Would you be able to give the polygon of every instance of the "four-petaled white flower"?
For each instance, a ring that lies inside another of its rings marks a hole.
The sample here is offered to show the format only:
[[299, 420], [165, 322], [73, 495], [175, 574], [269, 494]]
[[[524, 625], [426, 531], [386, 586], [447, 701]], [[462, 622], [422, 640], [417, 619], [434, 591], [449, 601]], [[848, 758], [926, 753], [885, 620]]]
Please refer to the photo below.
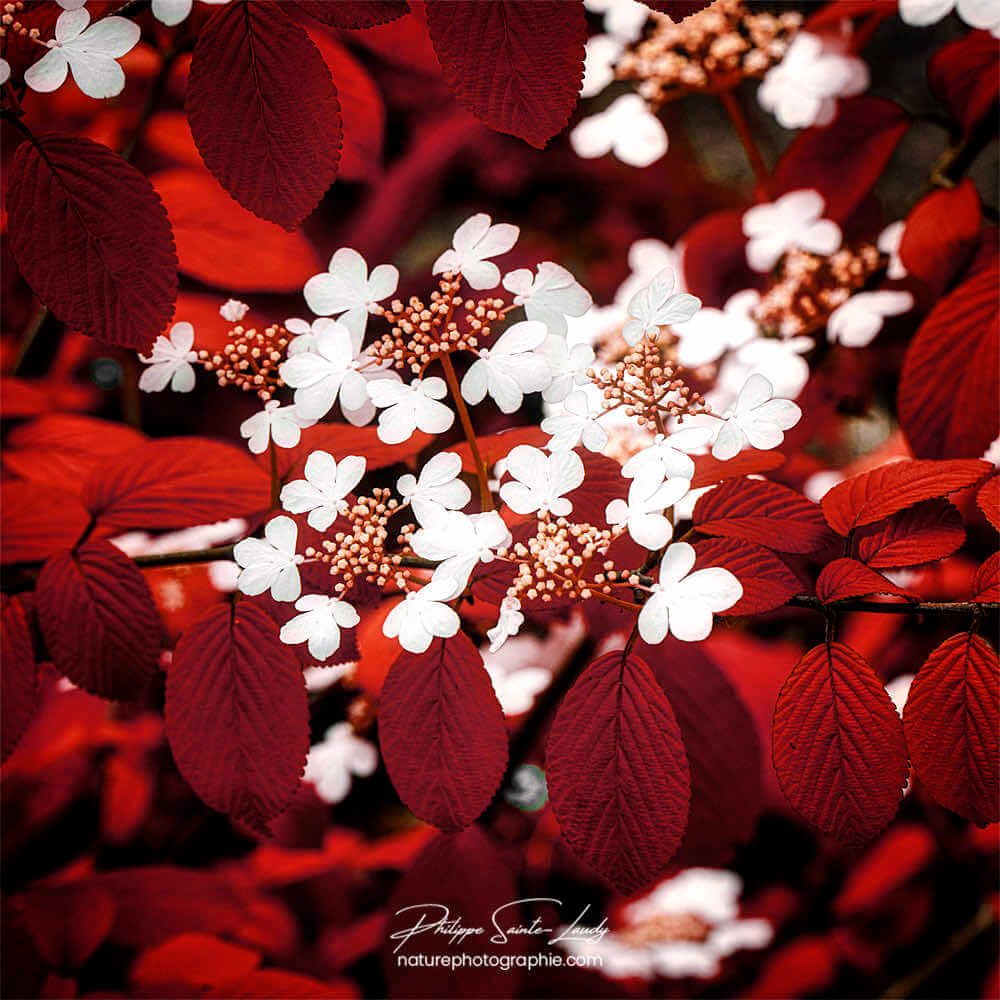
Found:
[[713, 614], [730, 608], [741, 599], [744, 590], [738, 579], [729, 571], [720, 567], [705, 568], [692, 573], [696, 557], [695, 549], [686, 542], [678, 542], [668, 547], [660, 564], [658, 582], [652, 586], [651, 592], [638, 617], [638, 629], [641, 637], [646, 643], [659, 644], [670, 633], [682, 641], [701, 641], [709, 636], [713, 622]]
[[739, 348], [759, 335], [759, 328], [752, 316], [752, 311], [760, 301], [759, 292], [751, 289], [736, 293], [727, 300], [722, 310], [714, 308], [702, 308], [681, 328], [675, 331], [680, 338], [676, 351], [677, 362], [689, 368], [695, 368], [718, 360], [726, 351]]
[[541, 422], [541, 429], [552, 436], [547, 446], [551, 452], [570, 451], [581, 443], [587, 450], [600, 453], [608, 443], [608, 433], [597, 420], [600, 412], [592, 413], [590, 405], [590, 398], [586, 392], [578, 391], [568, 396], [563, 403], [563, 411], [547, 417]]
[[772, 383], [762, 375], [754, 374], [749, 377], [741, 390], [734, 406], [725, 416], [725, 421], [713, 444], [712, 453], [715, 458], [725, 461], [735, 457], [748, 442], [754, 449], [765, 450], [776, 448], [782, 443], [784, 436], [783, 432], [796, 425], [802, 414], [797, 404], [787, 399], [775, 398]]
[[846, 39], [823, 37], [802, 31], [796, 35], [780, 63], [769, 69], [758, 89], [758, 99], [761, 106], [774, 114], [780, 125], [787, 129], [829, 125], [836, 113], [836, 98], [858, 95], [869, 87], [870, 77], [866, 63], [846, 51]]
[[371, 381], [368, 391], [374, 405], [383, 411], [379, 415], [378, 438], [386, 444], [397, 444], [408, 440], [417, 429], [429, 434], [440, 434], [449, 429], [454, 421], [454, 411], [439, 401], [447, 396], [447, 386], [440, 377], [429, 377], [406, 384], [388, 379]]
[[178, 322], [173, 325], [167, 336], [159, 335], [154, 343], [150, 356], [139, 355], [140, 361], [150, 366], [142, 374], [138, 383], [140, 390], [147, 392], [163, 391], [169, 383], [171, 390], [178, 392], [189, 392], [195, 387], [195, 372], [191, 363], [197, 360], [197, 354], [192, 348], [194, 340], [194, 330], [192, 324], [187, 322]]
[[945, 17], [954, 9], [962, 20], [972, 28], [989, 30], [995, 36], [1000, 37], [1000, 7], [995, 0], [936, 0], [899, 0], [899, 14], [902, 20], [908, 24], [916, 26], [924, 26], [935, 23]]
[[614, 79], [615, 65], [624, 48], [622, 41], [612, 35], [603, 34], [590, 37], [586, 42], [583, 80], [581, 85], [580, 96], [585, 98], [594, 96], [604, 90]]
[[229, 299], [220, 307], [219, 312], [220, 316], [228, 322], [233, 323], [239, 323], [245, 316], [249, 310], [249, 306], [245, 303], [241, 301], [233, 299]]
[[749, 238], [746, 248], [746, 259], [753, 270], [763, 273], [769, 272], [788, 249], [795, 248], [822, 255], [828, 255], [840, 248], [842, 235], [836, 222], [822, 218], [826, 203], [821, 194], [814, 189], [802, 189], [785, 194], [773, 203], [756, 205], [744, 213], [742, 220], [743, 233]]
[[367, 326], [368, 315], [378, 303], [392, 295], [397, 290], [399, 273], [394, 266], [387, 264], [377, 265], [369, 275], [368, 266], [361, 254], [350, 248], [341, 248], [333, 254], [327, 272], [312, 276], [304, 285], [304, 297], [311, 311], [318, 316], [334, 316], [354, 334], [363, 337]]
[[479, 562], [490, 563], [495, 557], [495, 550], [511, 544], [511, 535], [502, 517], [495, 510], [470, 516], [458, 511], [444, 511], [434, 516], [411, 536], [410, 544], [415, 554], [422, 558], [440, 562], [434, 572], [434, 578], [452, 579], [465, 588], [472, 571]]
[[881, 329], [885, 317], [903, 314], [913, 308], [914, 300], [911, 293], [904, 291], [878, 290], [857, 293], [841, 305], [830, 315], [827, 325], [828, 339], [832, 342], [836, 341], [848, 347], [861, 348], [869, 345]]
[[500, 281], [499, 267], [487, 259], [507, 252], [515, 245], [520, 232], [517, 226], [504, 223], [493, 225], [491, 216], [480, 212], [463, 222], [454, 233], [452, 248], [442, 253], [435, 261], [432, 274], [448, 272], [455, 274], [460, 272], [471, 288], [479, 290], [494, 288]]
[[658, 117], [652, 113], [643, 98], [634, 93], [620, 96], [604, 111], [582, 120], [570, 133], [570, 142], [576, 154], [582, 158], [597, 158], [612, 152], [621, 161], [631, 166], [642, 167], [648, 166], [663, 156], [668, 148], [668, 136]]
[[241, 569], [237, 584], [240, 591], [249, 596], [256, 596], [268, 590], [275, 601], [296, 601], [301, 594], [301, 581], [298, 567], [303, 561], [303, 556], [296, 554], [297, 527], [293, 519], [284, 515], [273, 518], [264, 528], [264, 539], [248, 538], [236, 543], [233, 550], [233, 557]]
[[549, 455], [537, 448], [527, 445], [519, 445], [512, 449], [505, 459], [506, 472], [512, 476], [514, 481], [502, 484], [499, 491], [502, 500], [516, 513], [525, 515], [537, 512], [548, 512], [557, 517], [566, 517], [573, 511], [572, 502], [564, 496], [579, 487], [585, 478], [583, 462], [574, 451], [560, 452]]
[[632, 479], [647, 468], [657, 468], [660, 479], [681, 478], [690, 480], [694, 476], [695, 466], [690, 454], [706, 448], [713, 438], [713, 428], [706, 426], [689, 427], [685, 426], [669, 435], [657, 435], [650, 445], [633, 455], [622, 468], [623, 477]]
[[126, 18], [114, 16], [105, 17], [90, 25], [90, 12], [82, 8], [63, 12], [56, 21], [55, 38], [45, 43], [49, 50], [43, 57], [26, 70], [23, 81], [32, 89], [45, 94], [61, 87], [70, 69], [77, 85], [84, 94], [95, 99], [109, 98], [120, 94], [125, 84], [125, 74], [116, 60], [128, 53], [139, 42], [141, 31], [137, 24]]
[[339, 630], [356, 626], [360, 622], [360, 617], [354, 607], [345, 601], [326, 595], [314, 594], [300, 597], [295, 604], [295, 609], [301, 613], [289, 620], [280, 630], [280, 638], [283, 643], [293, 645], [307, 642], [309, 654], [321, 663], [339, 649], [341, 638]]
[[877, 248], [882, 253], [888, 255], [889, 259], [886, 275], [889, 280], [899, 280], [906, 277], [908, 272], [899, 255], [899, 249], [905, 229], [905, 220], [898, 220], [885, 227], [879, 235], [877, 241]]
[[314, 784], [318, 797], [329, 804], [340, 803], [350, 791], [352, 776], [365, 777], [371, 775], [378, 766], [378, 754], [373, 744], [358, 737], [350, 723], [345, 721], [339, 723], [328, 729], [322, 742], [311, 747], [307, 758], [303, 779]]
[[[174, 26], [184, 21], [190, 14], [193, 4], [193, 0], [152, 0], [152, 12], [155, 18], [167, 26]], [[219, 5], [226, 4], [230, 0], [203, 0], [206, 4]]]
[[299, 444], [301, 437], [301, 429], [315, 425], [315, 420], [303, 417], [295, 406], [281, 406], [279, 401], [271, 400], [266, 403], [263, 410], [245, 420], [240, 427], [240, 435], [248, 440], [248, 449], [255, 454], [260, 454], [267, 450], [270, 441], [280, 448], [292, 448]]
[[418, 478], [406, 473], [397, 480], [397, 490], [404, 500], [409, 502], [415, 518], [419, 524], [423, 525], [445, 510], [457, 510], [465, 507], [471, 499], [471, 490], [459, 477], [462, 470], [462, 460], [459, 454], [451, 452], [442, 452], [435, 455], [422, 466]]
[[673, 535], [673, 522], [662, 513], [666, 508], [671, 507], [686, 495], [690, 488], [690, 480], [683, 478], [662, 479], [659, 467], [651, 463], [644, 466], [633, 478], [629, 488], [627, 501], [619, 498], [611, 501], [607, 506], [605, 516], [608, 523], [612, 525], [625, 524], [632, 539], [646, 549], [655, 550], [665, 545]]
[[519, 599], [512, 597], [505, 597], [501, 603], [497, 625], [487, 631], [487, 636], [490, 641], [489, 649], [491, 653], [497, 652], [503, 645], [507, 639], [516, 635], [524, 623], [524, 616], [521, 612], [521, 605]]
[[568, 331], [566, 316], [577, 318], [584, 315], [592, 305], [592, 298], [589, 292], [580, 285], [568, 270], [550, 261], [539, 263], [536, 275], [528, 268], [519, 269], [509, 273], [503, 278], [503, 287], [515, 293], [514, 304], [523, 306], [528, 320], [543, 322], [550, 333], [565, 336]]
[[312, 452], [307, 459], [304, 468], [305, 479], [291, 481], [282, 488], [280, 498], [283, 508], [293, 514], [308, 513], [307, 523], [316, 530], [325, 531], [336, 520], [337, 516], [346, 512], [349, 506], [346, 498], [358, 484], [365, 473], [367, 459], [357, 456], [346, 456], [337, 462], [327, 451], [318, 450]]
[[676, 277], [671, 269], [665, 269], [651, 279], [648, 285], [636, 292], [628, 304], [629, 319], [623, 327], [622, 334], [628, 345], [636, 345], [644, 335], [657, 335], [661, 326], [681, 323], [691, 319], [701, 307], [701, 301], [693, 295], [675, 291]]
[[587, 343], [575, 343], [571, 345], [567, 339], [557, 334], [549, 334], [537, 350], [538, 354], [546, 359], [552, 379], [541, 395], [546, 403], [556, 403], [565, 399], [576, 386], [587, 385], [591, 381], [586, 371], [593, 365], [595, 354], [593, 347]]
[[418, 590], [408, 592], [403, 600], [390, 610], [383, 623], [383, 634], [389, 638], [397, 638], [405, 651], [418, 654], [426, 652], [434, 638], [448, 638], [457, 634], [460, 627], [459, 615], [445, 602], [453, 600], [462, 591], [462, 583], [451, 579], [436, 576]]
[[469, 368], [462, 380], [461, 391], [463, 398], [470, 403], [478, 405], [488, 393], [503, 413], [515, 413], [522, 404], [524, 394], [543, 390], [551, 383], [552, 375], [549, 363], [537, 350], [547, 338], [548, 332], [544, 323], [535, 321], [522, 321], [511, 326], [495, 341], [492, 348], [483, 348], [478, 351], [478, 357]]

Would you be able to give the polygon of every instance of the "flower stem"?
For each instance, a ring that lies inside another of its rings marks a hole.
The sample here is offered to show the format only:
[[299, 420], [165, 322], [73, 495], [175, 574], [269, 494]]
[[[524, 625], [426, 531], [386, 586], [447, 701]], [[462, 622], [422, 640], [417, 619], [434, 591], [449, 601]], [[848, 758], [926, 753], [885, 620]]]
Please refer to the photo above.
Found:
[[277, 508], [279, 502], [281, 485], [278, 470], [277, 448], [272, 437], [269, 442], [270, 492], [270, 505], [271, 509]]
[[766, 197], [769, 178], [769, 171], [757, 146], [743, 110], [733, 91], [729, 90], [719, 93], [720, 98], [734, 128], [743, 146], [760, 190], [760, 194]]
[[486, 466], [482, 456], [468, 410], [462, 397], [456, 373], [448, 354], [444, 353], [439, 356], [451, 394], [454, 400], [465, 436], [469, 444], [476, 469], [479, 486], [481, 506], [484, 511], [494, 510], [494, 506], [488, 483]]

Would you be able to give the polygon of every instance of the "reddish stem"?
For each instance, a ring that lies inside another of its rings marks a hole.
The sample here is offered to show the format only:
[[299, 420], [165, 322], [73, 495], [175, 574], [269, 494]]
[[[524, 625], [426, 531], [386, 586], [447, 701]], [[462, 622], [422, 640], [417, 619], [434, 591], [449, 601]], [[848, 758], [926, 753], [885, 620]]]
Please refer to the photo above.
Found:
[[756, 178], [760, 193], [766, 197], [769, 179], [769, 172], [758, 148], [742, 108], [733, 91], [729, 90], [720, 92], [719, 96], [735, 130], [740, 139]]

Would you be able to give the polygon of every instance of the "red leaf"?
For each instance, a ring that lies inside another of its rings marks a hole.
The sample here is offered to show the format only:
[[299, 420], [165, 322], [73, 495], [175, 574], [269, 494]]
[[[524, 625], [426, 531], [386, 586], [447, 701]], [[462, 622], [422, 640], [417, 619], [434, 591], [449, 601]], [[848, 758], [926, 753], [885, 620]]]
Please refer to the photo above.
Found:
[[0, 614], [0, 747], [0, 761], [5, 761], [15, 748], [35, 714], [38, 706], [38, 679], [30, 630], [23, 599], [3, 597]]
[[615, 459], [578, 448], [576, 452], [584, 463], [585, 477], [581, 486], [565, 495], [573, 504], [571, 519], [576, 522], [585, 522], [600, 527], [606, 526], [605, 511], [610, 499], [627, 492], [627, 484], [622, 478], [620, 465]]
[[148, 817], [152, 807], [156, 790], [154, 773], [143, 751], [126, 748], [109, 756], [105, 765], [101, 795], [101, 834], [103, 839], [112, 844], [123, 844], [133, 838]]
[[75, 552], [66, 552], [49, 558], [39, 577], [36, 592], [36, 607], [40, 628], [55, 666], [78, 686], [102, 697], [119, 700], [140, 699], [157, 671], [161, 625], [154, 601], [141, 572], [129, 558], [105, 541], [90, 541]]
[[42, 957], [55, 968], [77, 968], [83, 965], [108, 935], [115, 921], [115, 904], [109, 892], [91, 885], [71, 884], [34, 888], [23, 896], [22, 912], [25, 924], [34, 939]]
[[140, 172], [100, 144], [79, 137], [57, 135], [19, 145], [13, 161], [7, 193], [10, 246], [21, 273], [37, 296], [66, 324], [110, 344], [146, 350], [169, 321], [177, 291], [177, 261], [170, 227], [164, 208], [148, 180]]
[[937, 189], [921, 200], [908, 215], [899, 248], [899, 256], [907, 271], [927, 285], [936, 300], [949, 287], [954, 277], [961, 272], [978, 244], [982, 218], [980, 200], [973, 181], [967, 178], [953, 189]]
[[584, 49], [587, 31], [583, 5], [552, 0], [482, 0], [474, 6], [461, 0], [431, 0], [426, 5], [428, 29], [445, 78], [457, 101], [492, 129], [518, 136], [539, 149], [567, 125], [576, 104], [582, 80]]
[[900, 512], [869, 528], [858, 536], [858, 558], [872, 568], [881, 569], [919, 565], [943, 559], [958, 550], [966, 538], [960, 515], [954, 506], [945, 500], [928, 500]]
[[409, 7], [405, 0], [293, 0], [295, 6], [326, 24], [339, 29], [361, 29], [373, 27], [396, 19], [409, 13]]
[[1, 489], [0, 521], [3, 544], [0, 548], [0, 558], [4, 564], [42, 559], [56, 551], [70, 547], [78, 540], [90, 521], [86, 511], [76, 496], [33, 483], [3, 481]]
[[667, 698], [646, 663], [638, 657], [615, 651], [593, 661], [566, 695], [553, 722], [546, 751], [546, 766], [551, 800], [564, 837], [575, 853], [620, 891], [629, 892], [643, 888], [660, 874], [679, 846], [687, 823], [691, 788], [690, 773], [679, 726]]
[[383, 685], [379, 721], [379, 742], [388, 773], [402, 801], [415, 815], [445, 831], [459, 830], [472, 822], [488, 806], [501, 782], [507, 764], [507, 733], [504, 717], [476, 646], [461, 632], [448, 640], [435, 640], [427, 652], [419, 655], [403, 652], [392, 665]]
[[1000, 363], [1000, 307], [996, 293], [1000, 272], [994, 266], [963, 282], [932, 309], [911, 341], [904, 359], [898, 394], [899, 419], [906, 438], [917, 458], [944, 458], [979, 457], [1000, 432], [1000, 409], [996, 376]]
[[733, 538], [758, 544], [783, 552], [802, 553], [812, 552], [822, 547], [828, 539], [829, 533], [818, 506], [790, 488], [770, 481], [741, 479], [727, 482], [699, 498], [693, 513], [693, 523], [699, 532]]
[[1000, 531], [1000, 476], [994, 476], [986, 481], [977, 493], [976, 502], [993, 527]]
[[937, 801], [981, 827], [1000, 820], [1000, 779], [997, 768], [1000, 731], [1000, 668], [995, 650], [982, 638], [968, 632], [947, 639], [932, 652], [912, 683], [904, 710], [904, 725], [907, 744], [916, 775]]
[[685, 283], [688, 290], [702, 300], [703, 305], [721, 309], [732, 294], [743, 289], [763, 286], [763, 276], [754, 274], [750, 269], [746, 259], [747, 238], [742, 231], [742, 211], [722, 211], [705, 216], [692, 226], [685, 235], [682, 261]]
[[852, 529], [879, 521], [923, 501], [939, 498], [973, 485], [989, 472], [991, 468], [987, 462], [967, 460], [937, 461], [901, 460], [877, 467], [838, 484], [826, 493], [821, 501], [822, 511], [828, 523], [838, 534], [846, 536]]
[[716, 484], [730, 479], [769, 472], [784, 465], [786, 460], [784, 455], [776, 451], [760, 451], [749, 449], [726, 461], [715, 459], [711, 454], [692, 456], [695, 466], [695, 473], [691, 480], [691, 489], [697, 489]]
[[[477, 436], [477, 445], [488, 471], [501, 459], [505, 457], [514, 447], [524, 444], [540, 448], [549, 440], [549, 436], [536, 425], [512, 428], [492, 434]], [[463, 471], [473, 474], [477, 471], [468, 442], [462, 440], [446, 449], [461, 455]]]
[[201, 30], [192, 57], [186, 102], [192, 135], [209, 169], [237, 201], [255, 214], [292, 230], [313, 210], [336, 176], [342, 141], [340, 106], [329, 70], [307, 33], [292, 21], [276, 3], [235, 2], [216, 12]]
[[309, 277], [323, 269], [318, 258], [303, 233], [286, 233], [278, 226], [258, 218], [235, 203], [207, 171], [178, 168], [159, 172], [151, 179], [167, 207], [177, 242], [180, 271], [194, 278], [230, 291], [298, 292]]
[[968, 133], [990, 113], [995, 113], [995, 104], [1000, 93], [1000, 57], [995, 39], [990, 32], [983, 30], [971, 32], [945, 45], [932, 56], [928, 63], [927, 72], [930, 89]]
[[832, 937], [806, 934], [792, 940], [772, 953], [767, 959], [759, 976], [753, 986], [743, 995], [750, 1000], [795, 1000], [827, 990], [834, 981], [837, 971], [839, 949]]
[[96, 471], [84, 484], [82, 499], [88, 510], [104, 526], [118, 529], [133, 528], [174, 529], [245, 515], [266, 509], [269, 501], [268, 477], [245, 452], [230, 445], [198, 437], [159, 438], [118, 456], [109, 465]]
[[816, 586], [816, 595], [824, 604], [850, 598], [871, 596], [876, 594], [897, 596], [912, 600], [918, 600], [918, 596], [899, 587], [861, 562], [851, 558], [840, 558], [824, 566], [819, 576]]
[[696, 565], [699, 569], [717, 566], [727, 569], [735, 575], [743, 587], [743, 594], [738, 603], [719, 614], [727, 616], [760, 614], [782, 606], [802, 589], [796, 576], [780, 558], [767, 548], [738, 540], [725, 538], [709, 538], [695, 542]]
[[178, 768], [193, 790], [210, 806], [255, 829], [266, 830], [266, 823], [283, 811], [297, 790], [309, 743], [309, 719], [305, 687], [297, 659], [278, 638], [276, 623], [257, 607], [242, 603], [217, 607], [184, 632], [178, 642], [167, 676], [165, 714], [168, 739]]
[[907, 754], [901, 721], [886, 691], [866, 661], [848, 646], [836, 642], [817, 646], [804, 655], [787, 680], [775, 706], [773, 729], [773, 762], [781, 789], [794, 809], [824, 833], [855, 845], [870, 840], [888, 824], [898, 810], [907, 776]]
[[973, 584], [973, 589], [974, 600], [984, 602], [993, 602], [1000, 601], [1000, 552], [995, 552], [978, 568]]
[[826, 200], [825, 217], [841, 223], [847, 220], [873, 188], [910, 125], [909, 116], [901, 107], [883, 98], [866, 95], [840, 100], [835, 120], [829, 126], [808, 128], [797, 136], [777, 162], [770, 185], [772, 199], [793, 190], [811, 188], [818, 190]]
[[349, 980], [338, 980], [334, 982], [324, 982], [309, 976], [278, 969], [269, 968], [258, 970], [236, 980], [230, 980], [211, 989], [203, 996], [228, 1000], [233, 997], [239, 997], [243, 1000], [273, 1000], [277, 997], [287, 1000], [358, 1000], [360, 994]]
[[250, 973], [260, 964], [261, 957], [259, 953], [222, 940], [214, 936], [200, 932], [187, 932], [172, 938], [144, 952], [137, 958], [130, 971], [130, 979], [133, 985], [141, 990], [154, 990], [160, 987], [188, 987], [194, 993]]

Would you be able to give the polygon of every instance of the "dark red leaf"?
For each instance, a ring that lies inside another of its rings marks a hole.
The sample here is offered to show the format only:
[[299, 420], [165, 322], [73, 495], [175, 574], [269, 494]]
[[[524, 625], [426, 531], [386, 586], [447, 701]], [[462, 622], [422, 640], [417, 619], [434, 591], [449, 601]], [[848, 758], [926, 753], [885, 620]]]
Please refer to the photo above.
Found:
[[1000, 56], [995, 39], [989, 31], [982, 30], [971, 32], [945, 45], [932, 56], [928, 63], [927, 72], [930, 89], [968, 133], [989, 114], [995, 114], [995, 106], [1000, 90]]
[[309, 744], [309, 723], [307, 699], [299, 663], [288, 647], [279, 641], [277, 624], [260, 609], [244, 603], [216, 607], [180, 636], [167, 676], [165, 714], [168, 739], [178, 768], [193, 790], [210, 806], [255, 829], [266, 830], [266, 823], [283, 811], [297, 790]]
[[912, 600], [918, 600], [918, 595], [913, 594], [897, 586], [883, 576], [857, 560], [850, 558], [837, 559], [823, 567], [816, 585], [816, 596], [825, 603], [829, 603], [850, 598], [871, 596], [876, 594], [897, 596]]
[[935, 190], [920, 201], [908, 215], [899, 248], [899, 256], [907, 271], [927, 285], [936, 300], [948, 287], [956, 275], [960, 273], [978, 245], [982, 214], [979, 196], [971, 179], [966, 178], [956, 188]]
[[586, 23], [583, 5], [555, 0], [482, 0], [474, 5], [460, 0], [431, 0], [426, 5], [428, 29], [445, 78], [458, 102], [492, 129], [518, 136], [539, 149], [566, 126], [576, 105], [582, 81]]
[[829, 533], [818, 506], [788, 487], [765, 480], [740, 479], [727, 482], [699, 498], [693, 513], [693, 523], [699, 532], [742, 540], [784, 552], [803, 553], [814, 551], [822, 547], [828, 539]]
[[158, 439], [119, 455], [106, 466], [95, 471], [84, 485], [82, 499], [88, 510], [105, 526], [111, 528], [172, 529], [207, 523], [264, 510], [269, 502], [269, 479], [244, 450], [205, 438], [184, 437]]
[[691, 789], [690, 773], [680, 729], [668, 699], [645, 662], [637, 656], [614, 651], [593, 661], [566, 695], [553, 722], [545, 755], [550, 797], [564, 837], [575, 853], [620, 891], [629, 892], [643, 888], [660, 874], [679, 846], [687, 824]]
[[336, 176], [342, 142], [340, 107], [329, 70], [307, 33], [290, 19], [277, 3], [234, 2], [217, 11], [200, 32], [192, 58], [186, 101], [192, 135], [209, 169], [237, 201], [255, 214], [292, 230], [313, 210]]
[[447, 832], [463, 828], [479, 816], [493, 798], [503, 776], [507, 761], [507, 734], [504, 717], [478, 650], [469, 638], [461, 633], [447, 640], [436, 640], [425, 654], [402, 653], [390, 669], [383, 686], [379, 718], [379, 742], [388, 773], [402, 801], [418, 817]]
[[[839, 31], [843, 21], [855, 19], [865, 14], [877, 19], [876, 23], [895, 14], [894, 0], [885, 1], [874, 3], [870, 0], [832, 0], [824, 4], [814, 13], [810, 13], [804, 24], [804, 30], [814, 33], [819, 33], [819, 29], [835, 29]], [[852, 44], [856, 40], [848, 36], [848, 42]]]
[[1000, 601], [1000, 552], [996, 552], [989, 556], [977, 570], [972, 589], [975, 601], [992, 602]]
[[76, 969], [83, 965], [108, 935], [115, 921], [115, 905], [110, 893], [93, 885], [69, 883], [65, 885], [35, 887], [25, 894], [22, 901], [23, 920], [43, 958], [56, 969], [69, 968]]
[[[523, 444], [541, 448], [548, 442], [549, 436], [536, 425], [508, 429], [494, 434], [477, 436], [477, 444], [483, 460], [489, 470], [515, 447]], [[464, 471], [475, 474], [476, 468], [469, 444], [464, 440], [446, 449], [461, 455]]]
[[943, 559], [958, 550], [964, 542], [965, 534], [960, 514], [954, 506], [945, 500], [928, 500], [901, 511], [858, 534], [858, 559], [875, 569], [893, 568], [919, 565]]
[[40, 629], [55, 666], [79, 687], [105, 698], [124, 700], [139, 699], [145, 693], [157, 669], [161, 626], [153, 598], [139, 569], [129, 558], [105, 541], [90, 541], [77, 550], [52, 556], [42, 569], [36, 589], [36, 607]]
[[41, 301], [64, 323], [108, 343], [146, 351], [170, 319], [177, 292], [177, 262], [171, 230], [164, 207], [146, 177], [102, 145], [80, 137], [53, 135], [34, 142], [23, 142], [15, 153], [7, 193], [10, 246], [21, 274]]
[[405, 0], [293, 0], [295, 6], [326, 24], [339, 29], [361, 29], [373, 27], [396, 19], [409, 13], [409, 7]]
[[688, 290], [702, 300], [703, 305], [720, 309], [735, 292], [749, 288], [763, 288], [763, 276], [752, 272], [746, 260], [747, 239], [742, 230], [742, 211], [724, 211], [705, 216], [692, 226], [684, 236], [683, 265], [684, 279]]
[[79, 539], [89, 520], [86, 511], [76, 496], [35, 483], [3, 481], [0, 491], [0, 524], [2, 528], [2, 545], [0, 549], [0, 559], [5, 563], [43, 559], [56, 551], [70, 547]]
[[176, 990], [185, 987], [193, 993], [199, 993], [206, 988], [218, 985], [250, 973], [260, 964], [261, 957], [259, 953], [202, 932], [186, 932], [145, 951], [138, 956], [130, 971], [130, 980], [135, 988], [143, 990], [172, 987]]
[[991, 468], [987, 462], [970, 460], [935, 461], [901, 460], [877, 467], [838, 484], [826, 493], [821, 501], [822, 512], [830, 526], [844, 537], [854, 528], [874, 523], [921, 502], [942, 497], [975, 484], [989, 472]]
[[23, 600], [17, 597], [11, 598], [3, 597], [0, 614], [0, 748], [0, 761], [6, 760], [18, 743], [35, 714], [38, 706], [38, 678], [28, 618]]
[[966, 280], [934, 307], [911, 341], [904, 360], [898, 392], [899, 419], [908, 442], [917, 458], [969, 458], [981, 456], [1000, 432], [1000, 406], [996, 373], [1000, 366], [1000, 303], [996, 294], [1000, 271], [994, 266]]
[[773, 762], [781, 789], [794, 809], [824, 833], [849, 843], [860, 844], [870, 840], [888, 824], [898, 810], [907, 776], [907, 752], [901, 722], [889, 696], [865, 659], [848, 647], [837, 642], [817, 646], [804, 655], [787, 680], [775, 706], [773, 729]]
[[584, 465], [585, 477], [581, 486], [565, 495], [573, 504], [572, 521], [589, 523], [601, 527], [607, 526], [605, 512], [609, 500], [627, 492], [627, 483], [622, 479], [620, 463], [610, 457], [587, 451], [581, 448], [576, 450]]
[[1000, 476], [992, 476], [978, 491], [976, 499], [977, 504], [994, 528], [1000, 531]]
[[313, 977], [279, 969], [269, 968], [257, 970], [236, 980], [229, 980], [210, 989], [204, 996], [226, 1000], [236, 996], [244, 1000], [273, 1000], [276, 996], [286, 1000], [357, 1000], [359, 994], [354, 984], [347, 980], [339, 980], [332, 982], [321, 981]]
[[784, 465], [786, 459], [784, 455], [776, 451], [760, 451], [749, 449], [726, 461], [715, 459], [711, 454], [692, 456], [695, 466], [695, 473], [691, 480], [691, 489], [697, 489], [716, 484], [730, 479], [769, 472]]
[[708, 7], [713, 0], [644, 0], [647, 6], [652, 9], [668, 15], [675, 23]]
[[883, 98], [866, 95], [839, 100], [835, 120], [829, 126], [808, 128], [797, 136], [777, 162], [769, 187], [772, 198], [797, 189], [810, 188], [818, 190], [826, 200], [825, 217], [841, 223], [848, 219], [869, 193], [882, 173], [910, 124], [909, 116], [900, 106]]
[[903, 712], [906, 739], [915, 774], [938, 802], [982, 827], [1000, 820], [1000, 778], [997, 767], [1000, 737], [1000, 668], [995, 650], [982, 638], [971, 633], [962, 633], [948, 639], [932, 652], [912, 683]]
[[760, 614], [782, 606], [802, 589], [796, 576], [776, 554], [763, 546], [734, 539], [717, 537], [700, 540], [694, 543], [696, 554], [696, 565], [699, 569], [717, 566], [727, 569], [735, 575], [743, 587], [743, 594], [738, 603], [719, 614], [727, 616]]

